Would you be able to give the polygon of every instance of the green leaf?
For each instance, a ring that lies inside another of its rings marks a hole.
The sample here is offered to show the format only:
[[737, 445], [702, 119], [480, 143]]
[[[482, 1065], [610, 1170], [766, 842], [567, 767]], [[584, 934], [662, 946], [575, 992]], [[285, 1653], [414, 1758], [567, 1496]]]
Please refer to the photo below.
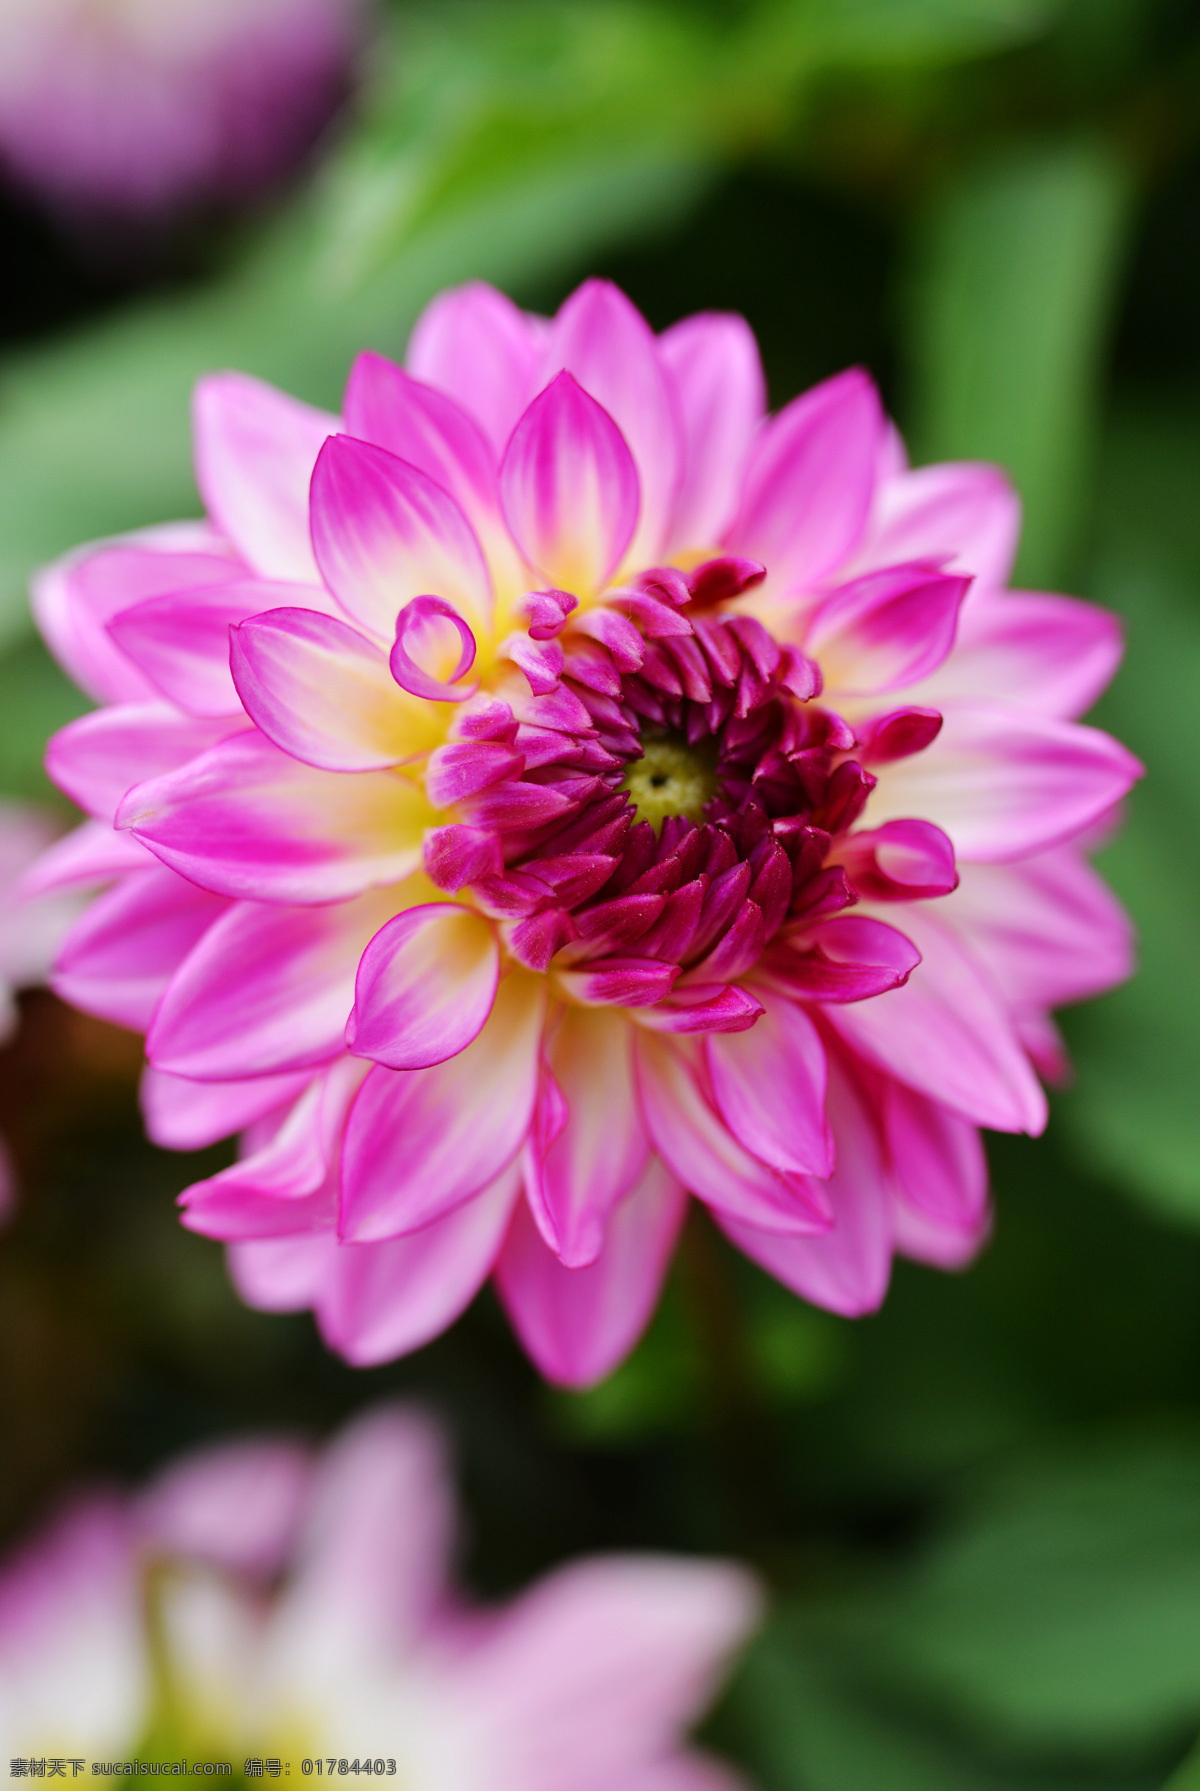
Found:
[[1200, 678], [1200, 436], [1193, 405], [1177, 402], [1125, 408], [1108, 434], [1098, 510], [1098, 540], [1089, 593], [1122, 613], [1129, 637], [1126, 662], [1096, 717], [1143, 757], [1148, 775], [1131, 800], [1126, 824], [1099, 864], [1132, 913], [1140, 935], [1140, 972], [1133, 981], [1071, 1018], [1067, 1030], [1079, 1073], [1063, 1113], [1077, 1149], [1098, 1169], [1168, 1214], [1200, 1224], [1200, 1111], [1195, 1092], [1196, 1065], [1200, 1060], [1200, 965], [1195, 948], [1196, 915], [1200, 912], [1200, 792], [1188, 743], [1195, 732], [1196, 691]]
[[864, 1594], [814, 1620], [814, 1633], [876, 1687], [954, 1720], [989, 1743], [1113, 1762], [1145, 1760], [1182, 1739], [1200, 1718], [1200, 1440], [1188, 1436], [1154, 1442], [1122, 1437], [1011, 1463], [980, 1484], [956, 1524], [891, 1588]]
[[1087, 484], [1104, 358], [1133, 196], [1131, 174], [1115, 154], [1096, 144], [1071, 142], [1018, 148], [971, 167], [946, 187], [931, 206], [917, 240], [907, 306], [913, 447], [919, 459], [977, 458], [999, 462], [1013, 474], [1023, 499], [1026, 517], [1017, 574], [1023, 582], [1050, 586], [1061, 579], [1072, 554]]
[[803, 33], [820, 59], [846, 67], [885, 67], [926, 66], [984, 55], [1039, 35], [1051, 24], [1062, 6], [1054, 0], [798, 0], [788, 3], [797, 33]]

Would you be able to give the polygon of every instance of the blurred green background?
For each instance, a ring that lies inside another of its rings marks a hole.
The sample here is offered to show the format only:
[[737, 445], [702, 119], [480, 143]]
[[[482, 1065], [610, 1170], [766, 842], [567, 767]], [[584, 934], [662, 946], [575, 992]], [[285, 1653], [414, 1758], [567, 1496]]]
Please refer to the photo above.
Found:
[[323, 1353], [308, 1322], [249, 1314], [226, 1286], [219, 1249], [176, 1229], [172, 1195], [222, 1157], [179, 1158], [142, 1141], [135, 1104], [139, 1041], [28, 994], [20, 1033], [0, 1056], [0, 1120], [24, 1182], [20, 1215], [0, 1242], [0, 1528], [15, 1534], [70, 1477], [138, 1474], [193, 1440], [249, 1426], [324, 1428], [383, 1391], [414, 1390], [445, 1412], [457, 1437], [470, 1519], [465, 1571], [484, 1592], [502, 1591], [567, 1553], [611, 1544], [733, 1551], [755, 1559], [775, 1587], [774, 1613], [712, 1725], [766, 1791], [1088, 1791], [1200, 1785], [1200, 1364], [1200, 601], [1200, 5], [1186, 0], [720, 0], [682, 5], [491, 3], [389, 8], [352, 109], [286, 200], [178, 243], [157, 263], [99, 271], [16, 200], [0, 210], [0, 791], [50, 798], [39, 766], [45, 735], [82, 707], [31, 635], [24, 590], [32, 566], [83, 538], [194, 511], [186, 399], [198, 372], [232, 364], [330, 404], [357, 348], [399, 353], [418, 309], [440, 286], [477, 275], [548, 311], [588, 272], [618, 279], [658, 328], [699, 307], [740, 309], [759, 334], [775, 404], [852, 361], [873, 369], [918, 459], [982, 455], [1011, 468], [1026, 505], [1020, 581], [1086, 593], [1125, 617], [1129, 660], [1097, 716], [1144, 757], [1150, 773], [1103, 865], [1140, 925], [1143, 970], [1130, 986], [1066, 1018], [1077, 1071], [1044, 1141], [992, 1140], [996, 1237], [977, 1267], [955, 1278], [901, 1264], [883, 1313], [852, 1325], [805, 1308], [694, 1223], [656, 1322], [631, 1362], [591, 1395], [557, 1395], [538, 1384], [487, 1295], [449, 1336], [392, 1369], [354, 1373]]

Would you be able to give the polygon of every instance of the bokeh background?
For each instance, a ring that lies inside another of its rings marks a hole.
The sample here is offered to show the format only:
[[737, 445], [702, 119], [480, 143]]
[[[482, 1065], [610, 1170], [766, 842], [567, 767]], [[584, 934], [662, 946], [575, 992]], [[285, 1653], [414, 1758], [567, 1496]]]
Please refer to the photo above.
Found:
[[453, 1428], [469, 1514], [464, 1570], [484, 1594], [508, 1590], [566, 1554], [613, 1545], [732, 1552], [756, 1562], [774, 1589], [773, 1615], [712, 1722], [712, 1736], [770, 1791], [1131, 1791], [1200, 1780], [1200, 1282], [1200, 6], [1193, 0], [718, 0], [396, 4], [376, 11], [349, 100], [285, 184], [250, 202], [194, 208], [164, 229], [103, 229], [8, 185], [0, 215], [0, 793], [60, 804], [39, 768], [46, 735], [84, 707], [33, 636], [25, 594], [30, 569], [83, 538], [198, 511], [189, 465], [188, 389], [202, 370], [238, 366], [333, 407], [352, 354], [365, 345], [399, 356], [414, 316], [439, 287], [479, 276], [548, 311], [587, 273], [614, 277], [658, 328], [700, 307], [742, 310], [759, 335], [775, 405], [853, 361], [876, 374], [917, 458], [990, 457], [1011, 469], [1026, 505], [1020, 583], [1087, 594], [1125, 618], [1129, 658], [1098, 716], [1150, 769], [1102, 863], [1139, 923], [1142, 969], [1133, 984], [1065, 1019], [1076, 1070], [1043, 1140], [991, 1139], [996, 1234], [980, 1262], [959, 1278], [900, 1263], [885, 1310], [853, 1324], [804, 1307], [694, 1222], [655, 1324], [630, 1362], [591, 1394], [561, 1395], [539, 1384], [486, 1293], [450, 1335], [392, 1368], [353, 1372], [324, 1353], [308, 1320], [250, 1314], [226, 1284], [219, 1247], [177, 1229], [172, 1197], [223, 1155], [171, 1156], [143, 1142], [136, 1106], [140, 1042], [30, 991], [0, 1062], [0, 1123], [20, 1175], [19, 1208], [0, 1240], [0, 1533], [17, 1535], [73, 1480], [138, 1477], [181, 1446], [249, 1427], [326, 1432], [352, 1409], [398, 1390], [425, 1398]]

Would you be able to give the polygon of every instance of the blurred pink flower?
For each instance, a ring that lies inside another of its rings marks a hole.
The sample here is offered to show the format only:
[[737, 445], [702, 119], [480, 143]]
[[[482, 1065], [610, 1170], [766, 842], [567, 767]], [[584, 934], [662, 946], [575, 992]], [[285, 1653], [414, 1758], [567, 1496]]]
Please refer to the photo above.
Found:
[[[21, 879], [62, 830], [54, 817], [33, 806], [0, 800], [0, 1042], [10, 1037], [18, 1021], [14, 997], [17, 990], [44, 981], [70, 923], [77, 916], [80, 905], [77, 896], [57, 894], [30, 900], [23, 892]], [[13, 1176], [6, 1149], [0, 1139], [0, 1223], [10, 1215], [14, 1196]]]
[[979, 1126], [1040, 1132], [1047, 1112], [1037, 1074], [1063, 1068], [1049, 1009], [1114, 984], [1130, 967], [1128, 924], [1080, 848], [1140, 769], [1121, 745], [1075, 720], [1109, 680], [1121, 652], [1114, 619], [1068, 598], [1005, 591], [1019, 511], [1003, 475], [977, 464], [910, 469], [864, 373], [841, 374], [768, 419], [754, 338], [738, 317], [699, 315], [656, 337], [619, 291], [591, 281], [547, 323], [477, 285], [438, 298], [416, 326], [407, 371], [368, 353], [352, 369], [343, 423], [234, 373], [203, 381], [196, 402], [197, 473], [210, 520], [90, 549], [47, 571], [35, 597], [46, 639], [104, 707], [51, 742], [50, 773], [94, 818], [46, 863], [43, 879], [116, 879], [71, 934], [54, 985], [69, 1001], [149, 1033], [145, 1109], [153, 1138], [186, 1149], [244, 1129], [243, 1160], [183, 1195], [190, 1227], [231, 1242], [234, 1279], [253, 1305], [314, 1308], [325, 1339], [356, 1363], [373, 1363], [418, 1346], [454, 1320], [492, 1270], [517, 1332], [550, 1379], [586, 1385], [622, 1359], [653, 1310], [690, 1191], [740, 1248], [806, 1299], [850, 1315], [880, 1304], [894, 1250], [952, 1269], [973, 1255], [989, 1223]]
[[455, 1518], [439, 1434], [417, 1413], [384, 1408], [357, 1420], [315, 1460], [299, 1447], [264, 1441], [217, 1446], [178, 1461], [139, 1497], [86, 1496], [71, 1506], [0, 1571], [0, 1748], [5, 1758], [278, 1755], [292, 1759], [315, 1754], [392, 1759], [404, 1791], [737, 1791], [728, 1769], [681, 1746], [682, 1732], [706, 1707], [733, 1652], [757, 1620], [759, 1597], [750, 1575], [732, 1565], [649, 1555], [595, 1557], [568, 1564], [501, 1609], [469, 1609], [445, 1583]]
[[13, 180], [67, 212], [156, 219], [199, 201], [246, 196], [285, 173], [314, 139], [344, 92], [364, 10], [360, 0], [0, 0], [0, 160]]

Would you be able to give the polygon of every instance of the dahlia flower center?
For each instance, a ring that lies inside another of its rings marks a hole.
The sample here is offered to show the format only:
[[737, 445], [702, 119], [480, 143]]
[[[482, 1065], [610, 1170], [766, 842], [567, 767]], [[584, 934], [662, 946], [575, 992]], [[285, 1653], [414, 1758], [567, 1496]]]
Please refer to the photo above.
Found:
[[666, 818], [679, 815], [698, 824], [703, 820], [705, 808], [717, 791], [716, 752], [710, 739], [691, 746], [679, 735], [665, 730], [660, 734], [642, 735], [642, 756], [628, 766], [620, 787], [629, 795], [638, 819], [646, 821], [659, 833]]

